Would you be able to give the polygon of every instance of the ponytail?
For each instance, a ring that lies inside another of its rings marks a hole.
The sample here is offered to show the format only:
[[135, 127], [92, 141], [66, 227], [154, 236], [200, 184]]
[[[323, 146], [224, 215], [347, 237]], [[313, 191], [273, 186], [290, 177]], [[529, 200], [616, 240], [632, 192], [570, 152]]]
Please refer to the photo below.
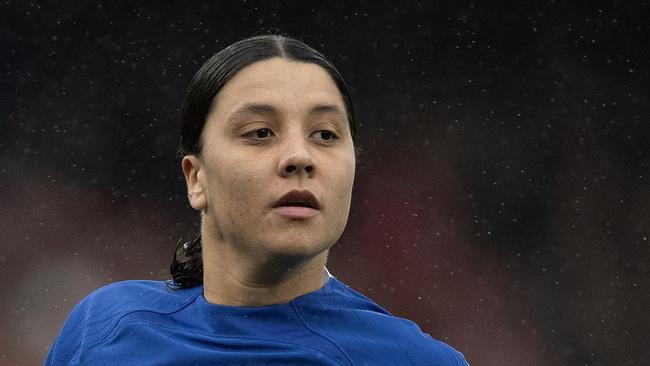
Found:
[[199, 230], [189, 241], [185, 242], [179, 240], [170, 267], [170, 271], [173, 281], [173, 285], [181, 289], [184, 289], [199, 286], [203, 284], [203, 273], [202, 252], [201, 235]]
[[[353, 141], [356, 135], [356, 126], [350, 93], [341, 75], [332, 62], [319, 52], [300, 41], [286, 36], [269, 34], [248, 38], [233, 44], [220, 51], [204, 63], [192, 79], [187, 89], [181, 112], [181, 134], [178, 152], [181, 157], [189, 155], [200, 156], [202, 147], [201, 136], [209, 114], [215, 103], [215, 99], [224, 86], [242, 69], [257, 62], [276, 57], [280, 57], [290, 60], [309, 63], [319, 66], [331, 76], [342, 96]], [[203, 285], [203, 269], [201, 235], [197, 232], [190, 241], [178, 243], [170, 266], [173, 287], [183, 289]]]

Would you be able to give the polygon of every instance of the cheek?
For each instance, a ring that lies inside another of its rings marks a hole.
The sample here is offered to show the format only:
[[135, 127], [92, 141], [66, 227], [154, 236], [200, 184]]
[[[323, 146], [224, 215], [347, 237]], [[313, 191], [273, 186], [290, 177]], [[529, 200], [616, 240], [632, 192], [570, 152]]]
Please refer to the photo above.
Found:
[[231, 209], [236, 209], [239, 211], [250, 209], [250, 201], [259, 196], [258, 194], [259, 186], [260, 185], [255, 176], [240, 169], [236, 170], [232, 170], [227, 174], [217, 174], [215, 187], [214, 198], [223, 205], [227, 206]]
[[354, 180], [356, 168], [356, 160], [353, 154], [351, 154], [351, 157], [347, 159], [343, 165], [343, 173], [345, 184], [349, 193], [351, 193], [352, 187]]
[[206, 170], [206, 181], [209, 203], [217, 213], [223, 213], [247, 208], [246, 200], [250, 200], [255, 186], [254, 176], [246, 169], [246, 165], [240, 164], [236, 161], [231, 159], [214, 159]]
[[350, 203], [355, 173], [355, 163], [353, 159], [352, 161], [348, 161], [342, 165], [342, 169], [338, 173], [336, 177], [336, 184], [332, 186], [336, 187], [336, 199], [339, 206], [341, 210], [348, 211]]

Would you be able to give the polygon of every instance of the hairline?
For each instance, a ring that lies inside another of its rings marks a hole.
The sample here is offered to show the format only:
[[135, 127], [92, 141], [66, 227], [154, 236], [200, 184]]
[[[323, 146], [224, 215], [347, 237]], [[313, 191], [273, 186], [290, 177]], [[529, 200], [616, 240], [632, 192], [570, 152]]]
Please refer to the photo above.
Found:
[[[342, 104], [343, 110], [330, 103], [323, 103], [319, 106], [328, 107], [336, 107], [337, 112], [342, 113], [345, 118], [345, 121], [348, 125], [348, 130], [352, 136], [351, 119], [350, 121], [351, 113], [350, 109], [345, 100], [344, 95], [335, 79], [328, 69], [314, 60], [304, 60], [293, 57], [287, 53], [282, 42], [277, 42], [279, 55], [272, 55], [267, 57], [263, 57], [254, 61], [241, 68], [231, 75], [223, 84], [223, 85], [211, 100], [209, 109], [206, 114], [205, 121], [198, 139], [198, 152], [185, 155], [191, 155], [200, 156], [203, 149], [203, 136], [206, 130], [210, 115], [214, 112], [217, 107], [218, 98], [224, 90], [241, 72], [258, 63], [274, 59], [276, 58], [304, 64], [312, 64], [321, 68], [327, 75], [334, 84]], [[252, 103], [245, 104], [257, 104], [261, 105], [266, 103]]]

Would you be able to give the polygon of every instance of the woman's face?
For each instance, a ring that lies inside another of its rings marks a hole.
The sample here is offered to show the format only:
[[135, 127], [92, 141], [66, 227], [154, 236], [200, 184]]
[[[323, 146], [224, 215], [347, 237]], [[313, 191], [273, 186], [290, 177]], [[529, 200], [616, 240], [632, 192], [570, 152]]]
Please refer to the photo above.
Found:
[[279, 57], [258, 62], [244, 68], [229, 81], [216, 97], [202, 134], [202, 151], [200, 157], [188, 156], [183, 162], [191, 205], [202, 212], [204, 235], [248, 255], [264, 258], [270, 256], [310, 257], [326, 251], [338, 240], [347, 222], [355, 169], [355, 154], [345, 107], [340, 92], [329, 74], [318, 65], [292, 61]]

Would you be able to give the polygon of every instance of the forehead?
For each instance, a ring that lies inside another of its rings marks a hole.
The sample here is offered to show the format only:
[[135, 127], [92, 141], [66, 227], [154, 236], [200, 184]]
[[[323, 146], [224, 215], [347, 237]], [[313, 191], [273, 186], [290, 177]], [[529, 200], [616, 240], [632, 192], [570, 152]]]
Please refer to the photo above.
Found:
[[341, 94], [330, 74], [321, 66], [311, 63], [295, 61], [276, 57], [254, 63], [240, 70], [224, 87], [218, 94], [214, 101], [213, 109], [215, 112], [226, 113], [245, 103], [262, 103], [276, 105], [280, 107], [293, 108], [308, 107], [314, 104], [327, 104], [338, 105], [341, 109], [345, 110]]

